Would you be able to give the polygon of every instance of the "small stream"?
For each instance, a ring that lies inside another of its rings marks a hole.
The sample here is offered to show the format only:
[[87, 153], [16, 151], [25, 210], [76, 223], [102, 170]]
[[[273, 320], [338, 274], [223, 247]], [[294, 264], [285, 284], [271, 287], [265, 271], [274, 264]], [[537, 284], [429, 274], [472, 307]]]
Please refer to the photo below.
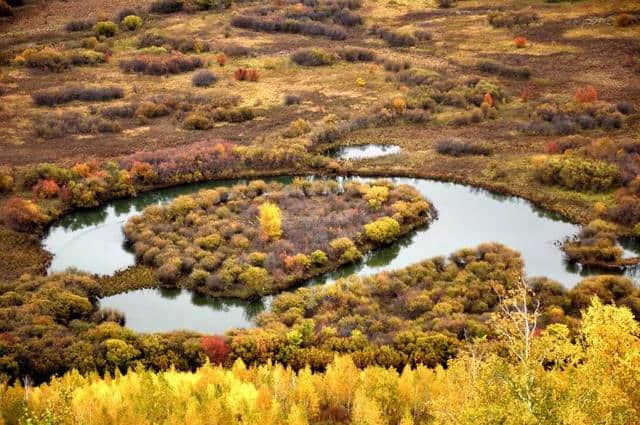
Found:
[[[313, 280], [307, 284], [325, 284], [352, 274], [367, 275], [386, 270], [397, 269], [437, 255], [445, 256], [463, 247], [473, 247], [485, 242], [500, 242], [520, 252], [525, 262], [527, 276], [547, 276], [570, 288], [590, 272], [568, 264], [556, 242], [579, 231], [579, 227], [564, 220], [556, 214], [541, 209], [521, 198], [499, 195], [485, 190], [463, 185], [416, 178], [392, 178], [393, 183], [413, 185], [438, 209], [438, 219], [428, 226], [368, 255], [362, 263], [347, 266], [329, 274]], [[76, 211], [66, 216], [52, 227], [43, 242], [45, 248], [55, 255], [48, 271], [57, 272], [72, 267], [98, 274], [110, 274], [135, 264], [135, 256], [126, 248], [122, 227], [126, 220], [139, 213], [148, 205], [165, 203], [180, 195], [192, 193], [205, 188], [228, 186], [247, 181], [242, 179], [201, 183], [143, 193], [135, 198], [111, 201], [96, 209]], [[251, 319], [270, 305], [271, 297], [256, 301], [217, 299], [181, 289], [142, 289], [103, 298], [100, 306], [118, 309], [125, 314], [127, 326], [141, 332], [160, 332], [181, 329], [188, 329], [209, 333], [221, 333], [232, 327], [244, 327], [253, 326]], [[286, 185], [292, 179], [283, 177], [274, 179]], [[364, 181], [373, 180], [348, 176], [341, 181], [353, 179]]]

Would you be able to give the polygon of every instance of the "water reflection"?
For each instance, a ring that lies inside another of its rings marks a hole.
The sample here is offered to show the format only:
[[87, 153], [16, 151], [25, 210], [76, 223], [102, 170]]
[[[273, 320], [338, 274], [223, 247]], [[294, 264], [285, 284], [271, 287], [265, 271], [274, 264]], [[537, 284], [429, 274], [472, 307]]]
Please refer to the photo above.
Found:
[[[369, 255], [361, 263], [344, 267], [339, 270], [308, 282], [309, 285], [327, 283], [339, 278], [355, 274], [364, 275], [400, 268], [434, 256], [445, 256], [463, 247], [473, 247], [485, 242], [500, 242], [520, 252], [525, 262], [525, 268], [528, 276], [546, 276], [570, 287], [587, 275], [602, 272], [566, 263], [557, 241], [578, 232], [579, 227], [565, 221], [557, 214], [546, 211], [522, 199], [494, 193], [485, 190], [462, 185], [421, 179], [395, 178], [394, 183], [412, 185], [431, 201], [438, 210], [438, 218], [426, 228], [417, 231]], [[44, 246], [54, 254], [51, 270], [62, 270], [71, 266], [97, 273], [110, 273], [134, 263], [134, 257], [123, 245], [122, 224], [130, 217], [151, 204], [164, 203], [177, 196], [194, 192], [200, 189], [247, 182], [243, 180], [230, 180], [184, 186], [147, 193], [133, 199], [114, 201], [98, 209], [78, 211], [66, 217], [50, 230]], [[163, 331], [185, 328], [208, 332], [222, 332], [231, 327], [252, 326], [252, 317], [268, 308], [271, 301], [269, 297], [257, 302], [213, 298], [183, 290], [145, 289], [102, 299], [101, 305], [119, 309], [125, 314], [128, 326], [142, 332]], [[622, 243], [628, 251], [640, 250], [637, 240], [626, 240]], [[351, 180], [368, 181], [372, 178], [342, 177], [343, 182]], [[638, 270], [625, 271], [628, 276], [638, 277]], [[290, 178], [274, 179], [285, 184], [291, 182]]]
[[394, 145], [367, 144], [365, 145], [342, 147], [328, 152], [328, 156], [339, 159], [346, 160], [368, 159], [388, 155], [399, 153], [401, 150], [400, 146]]

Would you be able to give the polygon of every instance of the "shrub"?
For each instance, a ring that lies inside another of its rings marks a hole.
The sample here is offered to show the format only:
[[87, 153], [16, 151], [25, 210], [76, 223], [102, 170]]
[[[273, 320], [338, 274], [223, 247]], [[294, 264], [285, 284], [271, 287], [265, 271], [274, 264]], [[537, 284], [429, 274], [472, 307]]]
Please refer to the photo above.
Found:
[[170, 115], [171, 111], [167, 106], [161, 103], [148, 102], [144, 102], [137, 108], [136, 113], [137, 116], [150, 119]]
[[269, 238], [273, 240], [276, 240], [280, 238], [282, 234], [281, 213], [278, 206], [270, 202], [266, 202], [259, 206], [259, 219], [262, 232]]
[[47, 89], [40, 90], [32, 93], [32, 99], [36, 105], [43, 106], [53, 106], [78, 100], [83, 101], [107, 101], [124, 97], [124, 92], [122, 88], [112, 86], [108, 87], [92, 87], [66, 86], [61, 88]]
[[104, 117], [109, 119], [122, 118], [133, 118], [135, 115], [137, 106], [134, 104], [124, 104], [126, 105], [111, 106], [100, 109], [100, 114]]
[[32, 190], [35, 195], [40, 198], [53, 198], [58, 196], [60, 189], [59, 185], [53, 180], [49, 179], [41, 179], [33, 186]]
[[394, 47], [411, 47], [417, 44], [416, 38], [412, 35], [408, 33], [402, 32], [398, 32], [374, 26], [371, 30], [371, 33], [381, 38], [391, 46]]
[[437, 3], [438, 7], [443, 8], [450, 8], [455, 6], [456, 2], [455, 0], [437, 0]]
[[527, 40], [526, 38], [522, 36], [519, 36], [514, 39], [514, 44], [516, 48], [523, 48], [527, 46]]
[[507, 28], [511, 28], [517, 26], [526, 26], [539, 20], [538, 14], [530, 13], [521, 12], [523, 13], [511, 12], [493, 12], [488, 15], [488, 20], [491, 26], [498, 28], [506, 27]]
[[92, 29], [95, 24], [95, 20], [87, 19], [83, 20], [74, 20], [67, 23], [65, 27], [66, 31], [71, 32], [86, 31]]
[[410, 60], [401, 60], [403, 61], [398, 60], [386, 59], [382, 61], [383, 68], [387, 71], [394, 72], [398, 72], [410, 69], [412, 65]]
[[232, 4], [232, 0], [196, 0], [196, 3], [201, 10], [218, 10], [230, 8]]
[[157, 0], [150, 4], [149, 10], [151, 13], [155, 13], [166, 14], [179, 12], [183, 10], [184, 6], [184, 2], [181, 0]]
[[0, 194], [10, 193], [13, 191], [14, 187], [14, 179], [12, 175], [0, 171]]
[[230, 349], [222, 337], [218, 336], [203, 336], [200, 340], [200, 345], [203, 351], [209, 359], [212, 364], [224, 364], [228, 356]]
[[446, 139], [439, 141], [436, 145], [436, 150], [439, 154], [455, 156], [456, 157], [468, 155], [490, 155], [491, 151], [489, 148], [478, 144], [456, 139]]
[[335, 22], [344, 26], [353, 27], [353, 26], [362, 25], [363, 21], [361, 16], [345, 8], [341, 10], [334, 14], [333, 18]]
[[25, 60], [25, 65], [30, 68], [36, 68], [52, 72], [60, 72], [68, 68], [71, 64], [69, 57], [62, 52], [49, 47], [46, 47], [42, 50], [29, 53], [22, 53]]
[[628, 115], [634, 113], [635, 109], [632, 103], [627, 101], [621, 101], [616, 104], [616, 107], [617, 111], [624, 115]]
[[291, 54], [290, 58], [292, 62], [302, 66], [319, 66], [330, 65], [335, 62], [335, 56], [322, 49], [316, 48], [312, 49], [302, 49], [298, 50]]
[[325, 36], [335, 40], [343, 40], [347, 38], [347, 34], [345, 30], [340, 27], [311, 21], [298, 21], [290, 19], [273, 19], [243, 15], [236, 15], [231, 18], [231, 26], [265, 32], [278, 32], [300, 34], [314, 36]]
[[118, 23], [122, 23], [125, 18], [129, 16], [138, 16], [140, 12], [134, 9], [127, 7], [120, 9], [116, 13], [114, 21]]
[[286, 94], [284, 97], [284, 104], [288, 106], [293, 105], [300, 104], [301, 100], [301, 96], [294, 94]]
[[376, 56], [375, 52], [367, 49], [357, 48], [346, 48], [338, 50], [338, 56], [344, 60], [351, 62], [370, 62], [375, 60]]
[[259, 74], [257, 70], [253, 69], [242, 68], [238, 68], [234, 73], [234, 78], [239, 81], [251, 81], [256, 82], [259, 78]]
[[396, 220], [390, 217], [382, 217], [373, 222], [364, 225], [365, 233], [367, 238], [377, 243], [389, 243], [396, 239], [400, 232], [400, 225]]
[[212, 125], [208, 118], [204, 115], [199, 113], [191, 113], [184, 119], [183, 125], [185, 129], [194, 130], [206, 130], [211, 129]]
[[493, 61], [481, 61], [477, 66], [478, 70], [484, 72], [501, 76], [506, 78], [525, 79], [529, 79], [531, 76], [531, 71], [528, 67], [512, 66], [507, 65], [503, 64]]
[[583, 159], [575, 157], [567, 157], [559, 158], [554, 156], [546, 159], [536, 166], [534, 172], [537, 179], [542, 183], [552, 185], [556, 184], [569, 189], [581, 191], [603, 191], [611, 188], [619, 182], [620, 176], [620, 172], [617, 166], [603, 161], [598, 161]]
[[111, 37], [115, 36], [118, 30], [118, 25], [111, 21], [102, 21], [96, 23], [93, 28], [93, 32], [98, 36]]
[[622, 13], [617, 15], [616, 16], [614, 22], [615, 26], [620, 27], [626, 27], [631, 25], [635, 23], [636, 19], [632, 16], [626, 13]]
[[165, 57], [143, 56], [134, 58], [121, 60], [119, 65], [122, 70], [127, 73], [131, 72], [142, 73], [152, 75], [157, 75], [176, 74], [190, 71], [203, 66], [203, 62], [201, 58], [197, 56], [187, 56], [180, 54], [175, 54]]
[[37, 136], [47, 139], [59, 138], [69, 134], [80, 134], [116, 132], [122, 130], [117, 122], [108, 121], [97, 117], [88, 117], [78, 112], [66, 111], [62, 113], [50, 115], [39, 119], [35, 122], [35, 131]]
[[597, 92], [594, 86], [588, 85], [588, 86], [577, 88], [575, 95], [576, 100], [580, 103], [592, 103], [598, 100], [598, 96]]
[[284, 133], [284, 137], [292, 138], [298, 137], [311, 131], [311, 127], [310, 123], [306, 120], [302, 118], [292, 121], [288, 128]]
[[214, 73], [209, 70], [203, 69], [195, 72], [192, 78], [192, 82], [193, 86], [200, 87], [207, 87], [213, 84], [217, 81], [217, 77]]
[[14, 229], [24, 231], [31, 230], [44, 222], [45, 217], [38, 206], [34, 202], [17, 197], [10, 197], [0, 204], [0, 217], [5, 224]]
[[244, 46], [238, 44], [232, 43], [234, 44], [228, 44], [222, 47], [222, 51], [226, 56], [231, 57], [235, 57], [248, 56], [250, 53], [250, 49]]
[[143, 22], [141, 18], [139, 16], [135, 15], [130, 15], [125, 17], [122, 21], [122, 23], [127, 30], [132, 31], [138, 30], [138, 29], [142, 27]]
[[68, 53], [67, 56], [70, 64], [74, 66], [89, 65], [93, 66], [102, 63], [106, 62], [105, 54], [91, 50], [81, 49], [79, 50], [75, 50]]
[[227, 59], [226, 55], [223, 53], [222, 53], [218, 55], [217, 54], [216, 61], [220, 67], [224, 67], [226, 63]]
[[414, 31], [413, 35], [417, 40], [422, 41], [427, 41], [432, 40], [433, 36], [431, 32], [422, 30], [418, 30]]

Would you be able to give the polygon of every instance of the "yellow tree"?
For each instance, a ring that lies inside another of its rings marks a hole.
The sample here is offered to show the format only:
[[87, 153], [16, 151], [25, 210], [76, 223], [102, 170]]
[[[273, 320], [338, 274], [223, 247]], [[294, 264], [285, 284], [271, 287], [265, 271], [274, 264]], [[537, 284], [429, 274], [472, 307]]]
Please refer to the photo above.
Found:
[[261, 229], [270, 239], [275, 240], [279, 239], [281, 237], [282, 233], [281, 212], [278, 206], [270, 202], [265, 202], [259, 206], [259, 218]]

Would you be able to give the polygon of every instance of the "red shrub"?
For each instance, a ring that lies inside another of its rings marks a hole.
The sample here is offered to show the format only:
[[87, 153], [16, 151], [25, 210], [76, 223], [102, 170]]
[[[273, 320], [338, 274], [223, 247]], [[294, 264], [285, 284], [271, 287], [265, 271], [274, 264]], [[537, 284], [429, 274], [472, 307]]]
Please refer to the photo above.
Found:
[[35, 195], [41, 198], [53, 198], [57, 196], [60, 190], [59, 186], [54, 180], [46, 179], [44, 180], [40, 180], [33, 186], [32, 190]]
[[589, 85], [584, 87], [578, 88], [575, 96], [577, 101], [581, 103], [592, 103], [596, 101], [598, 97], [596, 89], [591, 85]]
[[226, 63], [226, 59], [227, 61], [226, 54], [222, 53], [217, 56], [216, 60], [219, 65], [219, 66], [223, 67]]
[[247, 70], [243, 68], [238, 68], [234, 73], [234, 78], [239, 81], [243, 81], [247, 79]]
[[527, 40], [526, 38], [522, 36], [519, 36], [514, 39], [514, 45], [518, 48], [523, 48], [527, 46]]
[[215, 336], [203, 336], [200, 341], [201, 347], [209, 359], [211, 363], [216, 364], [221, 364], [225, 362], [230, 351], [230, 349], [222, 337], [214, 335]]
[[547, 152], [550, 154], [554, 154], [558, 153], [559, 149], [559, 146], [557, 142], [555, 141], [549, 141], [547, 144]]
[[3, 202], [0, 208], [0, 216], [5, 224], [17, 230], [29, 230], [40, 224], [44, 221], [44, 217], [40, 211], [40, 208], [34, 203], [18, 197], [12, 197]]
[[254, 81], [252, 82], [258, 81], [259, 77], [259, 75], [258, 71], [254, 69], [239, 68], [234, 72], [234, 76], [236, 80], [241, 81]]
[[520, 96], [523, 102], [528, 102], [529, 98], [530, 100], [531, 93], [529, 88], [528, 87], [523, 89]]

